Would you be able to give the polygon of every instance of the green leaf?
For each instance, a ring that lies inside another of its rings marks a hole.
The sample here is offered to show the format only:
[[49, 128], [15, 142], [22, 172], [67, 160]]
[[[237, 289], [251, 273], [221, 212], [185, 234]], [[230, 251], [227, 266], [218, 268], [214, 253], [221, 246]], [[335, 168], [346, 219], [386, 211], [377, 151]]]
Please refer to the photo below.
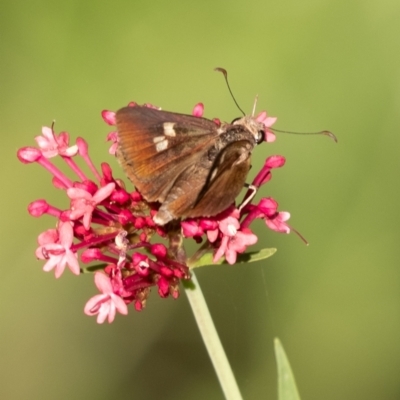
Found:
[[277, 359], [278, 381], [278, 400], [300, 400], [300, 398], [296, 385], [293, 373], [290, 366], [288, 359], [281, 343], [278, 338], [275, 338], [274, 343], [276, 359]]
[[100, 264], [98, 264], [89, 266], [85, 268], [80, 268], [80, 272], [84, 274], [87, 273], [91, 273], [95, 272], [99, 270], [104, 270], [105, 268], [108, 264], [104, 263]]
[[[266, 248], [261, 250], [240, 254], [238, 255], [237, 260], [235, 264], [250, 263], [262, 260], [267, 258], [273, 255], [277, 250], [276, 248]], [[190, 263], [188, 267], [192, 269], [204, 266], [220, 265], [223, 264], [228, 264], [224, 257], [217, 262], [215, 263], [211, 260], [213, 260], [213, 253], [206, 253], [199, 259], [194, 263]]]

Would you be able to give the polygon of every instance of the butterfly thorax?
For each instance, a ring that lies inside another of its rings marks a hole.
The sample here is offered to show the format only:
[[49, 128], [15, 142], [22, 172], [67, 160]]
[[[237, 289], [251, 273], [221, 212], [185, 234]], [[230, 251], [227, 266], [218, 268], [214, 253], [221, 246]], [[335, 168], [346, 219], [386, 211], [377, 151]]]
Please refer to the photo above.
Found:
[[242, 141], [248, 142], [251, 146], [253, 148], [257, 143], [256, 139], [253, 133], [247, 129], [244, 125], [235, 123], [231, 124], [225, 123], [218, 129], [218, 137], [215, 142], [214, 147], [216, 151], [220, 151], [232, 143]]

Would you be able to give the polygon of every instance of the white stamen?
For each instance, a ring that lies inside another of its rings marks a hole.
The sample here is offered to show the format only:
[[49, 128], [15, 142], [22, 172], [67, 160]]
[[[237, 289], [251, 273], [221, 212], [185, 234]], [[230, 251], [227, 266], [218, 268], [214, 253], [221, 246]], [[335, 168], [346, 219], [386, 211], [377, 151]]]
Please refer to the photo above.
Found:
[[237, 232], [237, 228], [232, 224], [228, 224], [227, 229], [229, 233], [230, 236], [235, 236]]
[[149, 268], [149, 264], [148, 263], [144, 261], [140, 261], [138, 265], [139, 267], [143, 269], [145, 268]]

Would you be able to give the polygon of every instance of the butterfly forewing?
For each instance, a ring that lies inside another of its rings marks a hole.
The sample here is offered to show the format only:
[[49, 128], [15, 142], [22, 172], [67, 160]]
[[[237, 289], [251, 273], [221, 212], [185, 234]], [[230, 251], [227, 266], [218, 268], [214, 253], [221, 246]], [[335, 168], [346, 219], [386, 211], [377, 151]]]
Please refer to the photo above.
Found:
[[142, 194], [149, 201], [158, 201], [163, 202], [177, 178], [191, 165], [197, 163], [207, 149], [213, 146], [218, 135], [218, 127], [213, 121], [188, 115], [167, 112], [140, 106], [122, 108], [116, 115], [119, 142], [118, 157], [127, 175]]

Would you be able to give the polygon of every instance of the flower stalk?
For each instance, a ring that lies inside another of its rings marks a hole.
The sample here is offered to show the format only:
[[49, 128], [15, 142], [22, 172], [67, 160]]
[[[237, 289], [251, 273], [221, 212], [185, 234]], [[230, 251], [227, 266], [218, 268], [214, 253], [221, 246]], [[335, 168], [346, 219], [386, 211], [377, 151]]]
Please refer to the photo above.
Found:
[[213, 365], [226, 400], [243, 400], [232, 370], [223, 347], [211, 316], [200, 286], [194, 271], [191, 271], [191, 279], [194, 287], [185, 287], [186, 294], [203, 340]]

